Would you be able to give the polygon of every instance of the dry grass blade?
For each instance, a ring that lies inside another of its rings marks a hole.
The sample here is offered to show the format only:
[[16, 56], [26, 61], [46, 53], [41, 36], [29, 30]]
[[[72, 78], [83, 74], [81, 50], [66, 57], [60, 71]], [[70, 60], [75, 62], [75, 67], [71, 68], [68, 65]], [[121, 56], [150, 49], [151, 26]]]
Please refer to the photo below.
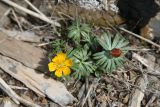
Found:
[[127, 30], [123, 28], [118, 28], [121, 30], [125, 32], [134, 36], [147, 42], [159, 48], [160, 48], [160, 45], [157, 44], [141, 36]]
[[89, 88], [86, 96], [82, 103], [81, 107], [84, 107], [84, 103], [85, 104], [87, 100], [90, 95], [90, 94], [94, 87], [96, 87], [98, 83], [99, 79], [97, 79], [95, 78], [93, 82], [90, 86]]
[[150, 64], [148, 60], [135, 53], [133, 53], [133, 58], [134, 58], [140, 62], [149, 69], [151, 70], [149, 71], [154, 71], [156, 73], [160, 72], [159, 71], [153, 68]]
[[45, 17], [46, 17], [43, 13], [34, 6], [30, 1], [26, 0], [24, 0], [27, 4], [31, 6], [35, 11]]
[[0, 78], [0, 88], [9, 95], [16, 104], [20, 104], [20, 103], [17, 98], [18, 97], [14, 91], [10, 88], [2, 78]]
[[22, 12], [26, 12], [26, 13], [38, 18], [46, 22], [54, 25], [55, 26], [61, 27], [60, 26], [60, 24], [59, 23], [48, 18], [43, 16], [44, 15], [39, 14], [34, 12], [19, 5], [9, 0], [2, 0], [3, 2], [18, 9], [24, 11]]

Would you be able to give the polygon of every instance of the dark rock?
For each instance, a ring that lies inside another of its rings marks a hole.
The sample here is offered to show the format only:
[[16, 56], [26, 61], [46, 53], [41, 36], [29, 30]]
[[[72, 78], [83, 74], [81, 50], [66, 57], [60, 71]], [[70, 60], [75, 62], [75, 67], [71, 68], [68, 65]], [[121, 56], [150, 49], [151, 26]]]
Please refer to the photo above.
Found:
[[140, 33], [140, 29], [147, 25], [152, 17], [156, 16], [157, 12], [159, 12], [160, 10], [160, 6], [154, 1], [156, 0], [118, 0], [117, 6], [118, 6], [120, 13], [121, 16], [125, 19], [126, 19], [128, 26], [129, 24], [130, 30], [131, 30], [135, 33], [139, 34]]

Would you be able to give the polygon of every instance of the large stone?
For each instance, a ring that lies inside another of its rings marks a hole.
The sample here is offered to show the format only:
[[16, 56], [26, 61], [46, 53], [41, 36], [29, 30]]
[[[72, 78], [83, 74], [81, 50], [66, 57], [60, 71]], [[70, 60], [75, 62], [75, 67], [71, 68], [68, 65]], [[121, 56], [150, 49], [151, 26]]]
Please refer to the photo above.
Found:
[[151, 19], [151, 21], [149, 23], [150, 28], [154, 31], [152, 31], [154, 38], [155, 36], [155, 38], [160, 40], [160, 29], [159, 31], [160, 25], [160, 13], [158, 14], [157, 15], [157, 16]]

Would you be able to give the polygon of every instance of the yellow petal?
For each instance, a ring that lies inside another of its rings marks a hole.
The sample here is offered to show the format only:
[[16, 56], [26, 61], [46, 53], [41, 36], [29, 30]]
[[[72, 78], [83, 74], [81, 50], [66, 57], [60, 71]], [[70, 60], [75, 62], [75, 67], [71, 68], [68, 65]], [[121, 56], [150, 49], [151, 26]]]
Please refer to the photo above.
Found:
[[66, 54], [62, 52], [61, 52], [57, 54], [58, 59], [62, 62], [64, 62], [66, 58]]
[[56, 70], [55, 74], [57, 77], [61, 77], [62, 75], [62, 69], [57, 69], [59, 70]]
[[68, 59], [64, 62], [65, 66], [71, 67], [73, 64], [71, 59]]
[[63, 67], [63, 75], [65, 75], [65, 76], [70, 74], [71, 72], [70, 68], [68, 67]]
[[49, 71], [51, 71], [51, 72], [56, 70], [56, 66], [57, 67], [55, 63], [51, 62], [48, 64]]
[[55, 63], [59, 61], [59, 60], [57, 56], [56, 56], [51, 60]]

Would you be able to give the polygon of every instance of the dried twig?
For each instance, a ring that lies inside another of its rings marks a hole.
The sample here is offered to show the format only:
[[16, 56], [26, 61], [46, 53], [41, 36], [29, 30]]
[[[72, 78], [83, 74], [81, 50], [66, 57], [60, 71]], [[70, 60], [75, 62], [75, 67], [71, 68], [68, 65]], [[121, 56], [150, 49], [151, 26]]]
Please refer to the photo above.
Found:
[[40, 47], [48, 45], [54, 42], [52, 42], [51, 40], [51, 42], [43, 43], [37, 45], [37, 47]]
[[93, 87], [94, 84], [91, 84], [86, 96], [82, 103], [81, 107], [83, 107], [86, 101], [89, 96], [91, 91], [92, 91]]
[[[88, 107], [92, 107], [91, 98], [89, 94], [87, 101], [88, 103]], [[90, 79], [86, 78], [86, 89], [90, 88], [89, 87], [89, 80]]]
[[4, 18], [10, 13], [12, 9], [10, 8], [9, 8], [0, 19], [0, 22], [3, 21]]
[[79, 100], [83, 100], [82, 99], [85, 93], [85, 84], [83, 84], [81, 88], [80, 88], [77, 96]]
[[22, 12], [26, 12], [26, 13], [38, 18], [46, 22], [54, 25], [59, 27], [61, 25], [59, 23], [48, 18], [42, 15], [32, 11], [21, 6], [9, 0], [2, 0], [3, 2], [18, 9], [24, 11]]
[[[136, 89], [134, 94], [133, 95], [131, 99], [130, 105], [128, 106], [133, 107], [140, 107], [142, 99], [143, 99], [144, 95], [144, 93], [146, 90], [147, 85], [148, 83], [148, 79], [146, 74], [143, 75], [144, 79], [142, 78], [141, 77], [139, 83], [141, 88], [144, 92], [141, 92], [141, 91]], [[135, 52], [133, 56], [138, 59], [139, 59], [139, 60], [143, 65], [144, 63], [147, 68], [148, 72], [152, 72], [155, 65], [155, 57], [152, 57], [152, 55], [147, 54], [146, 58], [148, 59], [141, 58], [137, 53], [136, 55]], [[150, 100], [145, 107], [147, 107], [155, 100], [155, 96], [152, 96], [154, 97], [150, 99]]]
[[156, 49], [152, 49], [140, 48], [142, 49], [138, 48], [132, 48], [132, 47], [128, 50], [135, 51], [152, 51]]
[[150, 107], [151, 103], [154, 103], [152, 102], [156, 99], [156, 95], [153, 95], [148, 102], [145, 107]]
[[20, 103], [17, 99], [18, 96], [17, 95], [6, 83], [0, 76], [0, 88], [8, 94], [16, 104], [20, 104]]
[[16, 104], [20, 104], [20, 102], [27, 106], [32, 107], [40, 107], [40, 106], [31, 102], [29, 102], [29, 101], [22, 98], [15, 93], [7, 84], [0, 76], [0, 88], [4, 90], [2, 91], [5, 91], [13, 100]]
[[97, 86], [99, 79], [97, 80], [98, 79], [94, 79], [94, 80], [90, 86], [89, 88], [86, 96], [82, 103], [81, 107], [83, 107], [87, 100], [90, 94], [90, 93], [95, 86]]
[[22, 33], [23, 31], [20, 21], [19, 23], [19, 21], [17, 16], [14, 10], [12, 9], [13, 16], [14, 16], [17, 23], [21, 31]]
[[131, 107], [141, 107], [141, 101], [143, 100], [145, 89], [146, 91], [146, 85], [145, 81], [146, 83], [145, 78], [140, 77], [138, 83], [141, 90], [137, 89], [134, 90], [132, 94], [132, 97], [131, 98], [128, 106]]
[[23, 98], [18, 96], [18, 100], [25, 105], [29, 107], [42, 107], [29, 101], [25, 99], [23, 99]]
[[26, 0], [23, 0], [30, 6], [32, 6], [30, 7], [36, 11], [36, 12], [45, 17], [46, 17], [43, 13], [34, 6], [30, 1]]
[[134, 36], [147, 42], [159, 48], [160, 48], [160, 45], [157, 44], [141, 36], [127, 30], [123, 28], [118, 28], [121, 30]]
[[28, 88], [16, 86], [10, 85], [8, 86], [13, 89], [24, 90], [28, 90]]
[[[135, 53], [133, 53], [133, 58], [134, 58], [140, 62], [149, 69], [150, 69], [150, 71], [155, 71], [155, 73], [158, 73], [159, 71], [150, 66], [149, 61], [146, 59]], [[151, 72], [151, 73], [152, 73], [153, 72]]]
[[19, 105], [13, 102], [13, 100], [9, 97], [4, 97], [0, 99], [0, 107], [19, 107]]

